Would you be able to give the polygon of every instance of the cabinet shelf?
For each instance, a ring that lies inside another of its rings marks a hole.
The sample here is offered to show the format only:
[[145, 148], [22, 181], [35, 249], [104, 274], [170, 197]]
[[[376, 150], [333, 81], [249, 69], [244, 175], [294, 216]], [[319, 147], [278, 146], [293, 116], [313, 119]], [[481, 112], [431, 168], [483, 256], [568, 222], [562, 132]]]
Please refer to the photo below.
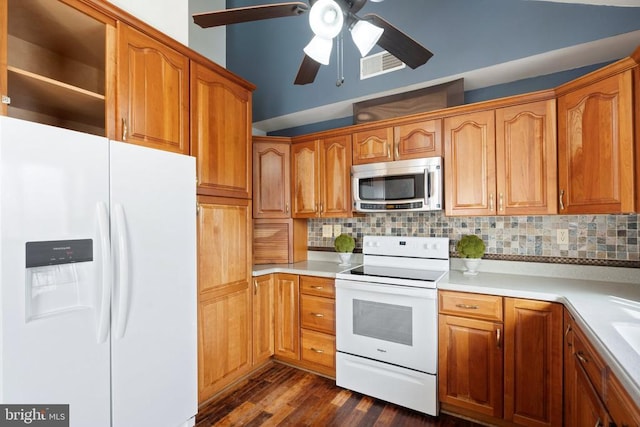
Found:
[[8, 70], [9, 95], [11, 99], [11, 106], [21, 110], [25, 110], [41, 115], [51, 116], [67, 122], [73, 121], [104, 130], [105, 110], [105, 96], [100, 94], [21, 69], [9, 65]]
[[11, 100], [7, 110], [9, 116], [99, 135], [106, 135], [106, 75], [107, 25], [112, 25], [110, 20], [94, 16], [85, 8], [77, 8], [62, 1], [40, 0], [7, 0], [6, 5], [7, 10], [6, 59], [7, 85], [5, 93]]

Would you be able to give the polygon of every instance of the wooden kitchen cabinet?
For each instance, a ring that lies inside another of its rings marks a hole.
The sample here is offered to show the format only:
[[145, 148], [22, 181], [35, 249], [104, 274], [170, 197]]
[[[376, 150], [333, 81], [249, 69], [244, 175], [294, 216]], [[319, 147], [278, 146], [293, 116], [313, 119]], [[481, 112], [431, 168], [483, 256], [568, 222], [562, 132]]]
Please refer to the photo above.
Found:
[[446, 215], [512, 215], [553, 214], [557, 212], [556, 167], [556, 137], [555, 100], [541, 100], [500, 108], [490, 109], [444, 118], [445, 163]]
[[254, 264], [291, 263], [306, 260], [307, 256], [307, 219], [291, 219], [291, 197], [290, 138], [266, 137], [253, 137], [253, 174]]
[[353, 133], [353, 164], [360, 164], [389, 161], [393, 160], [393, 127], [383, 127], [381, 128], [368, 129]]
[[275, 354], [276, 358], [281, 358], [285, 360], [299, 360], [300, 356], [300, 348], [299, 307], [299, 276], [292, 274], [275, 274]]
[[640, 426], [640, 409], [633, 402], [631, 398], [614, 374], [609, 371], [607, 376], [605, 404], [613, 421], [617, 427], [625, 427]]
[[120, 21], [118, 25], [117, 92], [116, 139], [153, 148], [185, 154], [189, 154], [189, 58], [157, 40]]
[[496, 109], [496, 179], [497, 213], [501, 215], [544, 215], [557, 213], [557, 172], [556, 123], [556, 100], [547, 100]]
[[504, 419], [525, 426], [560, 426], [563, 421], [563, 334], [563, 308], [560, 304], [526, 299], [504, 298], [505, 311], [504, 362], [505, 362]]
[[478, 298], [474, 295], [455, 292], [439, 291], [440, 306], [439, 325], [439, 398], [445, 408], [460, 408], [465, 411], [501, 419], [503, 413], [503, 350], [502, 297], [482, 296]]
[[252, 169], [251, 130], [251, 93], [252, 87], [244, 86], [201, 64], [191, 60], [191, 154], [196, 157], [197, 188], [198, 194], [248, 199], [252, 197], [252, 182], [251, 173]]
[[254, 264], [273, 264], [292, 263], [307, 260], [307, 219], [254, 219], [253, 240], [253, 254]]
[[336, 351], [335, 322], [335, 279], [312, 276], [300, 276], [300, 300], [301, 354], [300, 362], [303, 367], [335, 378], [335, 355]]
[[275, 289], [273, 274], [253, 278], [253, 300], [252, 304], [253, 310], [253, 366], [260, 365], [268, 361], [274, 353], [275, 309]]
[[444, 119], [444, 133], [445, 189], [445, 209], [446, 215], [495, 215], [496, 164], [495, 153], [495, 125], [494, 110], [486, 110], [450, 117]]
[[290, 184], [291, 180], [290, 165], [290, 138], [262, 137], [253, 137], [253, 217], [261, 219], [266, 218], [291, 218], [291, 197]]
[[251, 294], [253, 290], [251, 252], [251, 200], [198, 196], [198, 306], [199, 402], [204, 402], [228, 385], [249, 372], [252, 366], [252, 313]]
[[439, 397], [444, 409], [490, 423], [508, 423], [527, 426], [551, 426], [562, 425], [563, 409], [562, 385], [563, 381], [562, 358], [563, 352], [562, 317], [563, 313], [561, 304], [523, 299], [448, 291], [439, 291]]
[[374, 129], [367, 129], [353, 133], [353, 164], [360, 164], [429, 157], [442, 156], [442, 119], [433, 119]]
[[580, 427], [586, 425], [593, 426], [598, 425], [603, 426], [628, 427], [640, 425], [640, 409], [631, 398], [616, 376], [593, 346], [567, 309], [564, 309], [564, 326], [565, 330], [564, 339], [564, 426], [569, 427]]
[[352, 215], [351, 203], [351, 135], [339, 135], [322, 139], [294, 143], [291, 148], [292, 188], [292, 218], [337, 217], [348, 217]]
[[574, 81], [558, 89], [561, 94], [558, 98], [558, 144], [559, 214], [581, 214], [626, 213], [636, 211], [635, 201], [634, 128], [632, 69], [617, 71], [621, 64], [616, 63]]
[[115, 58], [112, 54], [116, 45], [116, 20], [88, 6], [83, 1], [0, 0], [0, 96], [0, 114], [12, 117], [102, 136], [114, 137], [113, 115], [115, 105]]

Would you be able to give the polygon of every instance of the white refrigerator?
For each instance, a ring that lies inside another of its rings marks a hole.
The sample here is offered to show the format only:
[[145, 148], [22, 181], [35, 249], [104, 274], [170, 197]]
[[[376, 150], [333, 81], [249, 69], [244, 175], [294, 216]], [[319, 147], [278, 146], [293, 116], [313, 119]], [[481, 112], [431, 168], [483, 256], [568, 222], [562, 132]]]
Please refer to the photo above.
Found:
[[71, 427], [192, 426], [197, 409], [196, 272], [196, 207], [194, 158], [58, 128], [0, 116], [0, 404], [42, 405], [68, 404]]

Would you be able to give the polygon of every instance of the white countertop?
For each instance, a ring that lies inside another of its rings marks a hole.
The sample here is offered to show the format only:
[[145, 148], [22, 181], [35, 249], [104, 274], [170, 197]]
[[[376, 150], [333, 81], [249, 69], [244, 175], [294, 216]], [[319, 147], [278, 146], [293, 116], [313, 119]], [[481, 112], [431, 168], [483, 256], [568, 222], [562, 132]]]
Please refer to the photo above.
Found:
[[[460, 259], [451, 259], [451, 270], [438, 284], [438, 289], [490, 294], [563, 303], [575, 318], [578, 324], [636, 403], [640, 407], [640, 269], [601, 267], [483, 260], [478, 276], [467, 276], [462, 273], [463, 268]], [[336, 273], [352, 268], [339, 266], [336, 253], [315, 254], [310, 252], [309, 261], [291, 264], [258, 265], [254, 267], [254, 276], [279, 272], [327, 277], [335, 277]], [[353, 267], [361, 263], [361, 258], [355, 257]]]

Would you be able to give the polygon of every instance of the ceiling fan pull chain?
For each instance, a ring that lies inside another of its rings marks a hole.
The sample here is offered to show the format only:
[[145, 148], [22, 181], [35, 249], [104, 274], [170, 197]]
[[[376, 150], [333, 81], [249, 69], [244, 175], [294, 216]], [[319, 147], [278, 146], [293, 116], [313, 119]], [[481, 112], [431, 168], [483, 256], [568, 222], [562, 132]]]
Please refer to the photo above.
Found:
[[341, 31], [336, 38], [336, 43], [337, 47], [336, 49], [337, 59], [336, 64], [337, 62], [337, 75], [336, 86], [339, 87], [344, 83], [344, 68], [343, 63], [344, 65], [343, 44], [343, 32]]

